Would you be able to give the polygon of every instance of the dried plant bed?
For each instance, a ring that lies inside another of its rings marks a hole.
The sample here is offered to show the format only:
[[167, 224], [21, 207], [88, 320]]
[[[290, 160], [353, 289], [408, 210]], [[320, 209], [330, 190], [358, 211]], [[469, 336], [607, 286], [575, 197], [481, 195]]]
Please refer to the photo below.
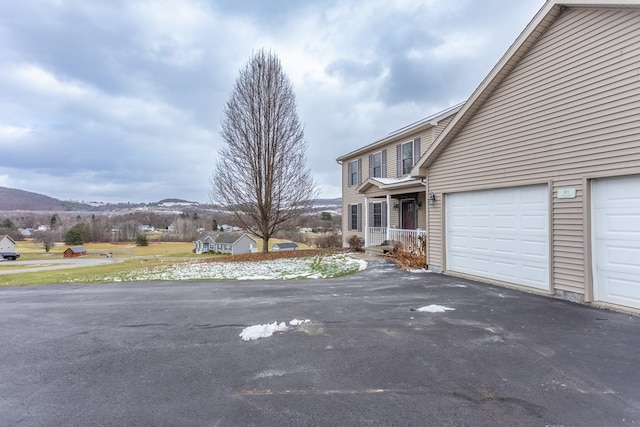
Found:
[[389, 258], [403, 270], [426, 268], [426, 243], [421, 240], [417, 245], [406, 246], [401, 243], [396, 243], [392, 251], [385, 255]]

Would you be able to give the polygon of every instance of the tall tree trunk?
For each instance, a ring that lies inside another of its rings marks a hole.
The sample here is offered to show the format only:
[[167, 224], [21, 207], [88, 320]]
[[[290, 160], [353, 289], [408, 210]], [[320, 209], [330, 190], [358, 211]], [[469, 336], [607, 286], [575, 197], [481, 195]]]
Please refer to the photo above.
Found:
[[269, 238], [264, 238], [262, 239], [263, 243], [262, 253], [268, 253], [268, 246]]

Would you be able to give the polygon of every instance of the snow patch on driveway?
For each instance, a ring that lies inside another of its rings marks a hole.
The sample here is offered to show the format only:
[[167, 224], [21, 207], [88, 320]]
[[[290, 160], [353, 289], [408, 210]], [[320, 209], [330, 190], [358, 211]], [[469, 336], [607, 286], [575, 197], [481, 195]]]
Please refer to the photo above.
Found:
[[416, 310], [416, 311], [420, 312], [439, 313], [445, 312], [451, 310], [455, 310], [455, 308], [452, 308], [444, 306], [433, 304], [432, 305], [421, 307]]
[[[271, 337], [274, 333], [287, 331], [289, 328], [284, 321], [279, 323], [277, 321], [270, 324], [263, 324], [255, 325], [244, 328], [242, 332], [238, 335], [245, 341], [254, 340]], [[309, 319], [302, 320], [298, 319], [293, 319], [288, 324], [294, 327], [311, 322]]]
[[279, 332], [286, 331], [288, 328], [284, 322], [279, 323], [275, 322], [271, 324], [263, 324], [250, 326], [244, 329], [239, 335], [242, 339], [246, 341], [251, 340], [256, 340], [262, 338], [271, 337], [275, 332]]

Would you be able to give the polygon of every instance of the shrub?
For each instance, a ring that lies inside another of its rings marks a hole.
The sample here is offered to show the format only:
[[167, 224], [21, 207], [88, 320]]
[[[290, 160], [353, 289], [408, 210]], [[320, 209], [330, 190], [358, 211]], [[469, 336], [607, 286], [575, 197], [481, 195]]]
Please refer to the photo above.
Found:
[[81, 245], [88, 241], [89, 241], [91, 233], [88, 224], [84, 223], [78, 223], [72, 227], [68, 230], [64, 237], [64, 243], [67, 245]]
[[363, 250], [364, 244], [364, 239], [356, 235], [352, 235], [348, 240], [348, 243], [351, 250], [358, 251], [358, 252]]
[[342, 239], [340, 235], [336, 234], [331, 234], [318, 238], [316, 241], [316, 246], [319, 248], [338, 248], [342, 247]]
[[136, 245], [139, 246], [148, 246], [149, 244], [149, 242], [146, 235], [142, 234], [141, 234], [136, 237]]

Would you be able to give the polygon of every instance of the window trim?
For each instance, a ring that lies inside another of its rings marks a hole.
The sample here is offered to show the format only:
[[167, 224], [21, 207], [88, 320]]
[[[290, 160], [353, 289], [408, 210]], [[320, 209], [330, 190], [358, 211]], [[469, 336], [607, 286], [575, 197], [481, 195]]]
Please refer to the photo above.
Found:
[[[347, 180], [349, 187], [356, 186], [361, 184], [362, 174], [362, 159], [358, 157], [358, 159], [348, 162], [347, 167]], [[355, 165], [355, 167], [351, 166]]]
[[347, 221], [347, 225], [348, 231], [362, 231], [362, 203], [356, 204], [348, 204]]
[[[369, 155], [369, 178], [387, 178], [387, 150], [385, 149], [373, 153]], [[377, 156], [380, 160], [380, 164], [377, 168], [375, 165], [375, 160]], [[376, 175], [376, 169], [379, 168], [379, 175]]]
[[[397, 177], [405, 176], [411, 173], [411, 169], [418, 163], [420, 156], [420, 139], [419, 137], [412, 140], [397, 144], [396, 148], [397, 162]], [[404, 147], [408, 145], [409, 143], [411, 147], [411, 157], [404, 157]], [[411, 166], [407, 168], [407, 171], [405, 171], [405, 160], [411, 160]]]
[[[386, 201], [376, 201], [374, 202], [370, 202], [369, 207], [369, 227], [378, 228], [382, 228], [387, 227], [387, 205]], [[380, 210], [379, 214], [379, 225], [376, 224], [376, 205], [378, 205]]]
[[[413, 141], [411, 141], [400, 144], [401, 148], [400, 149], [401, 156], [400, 160], [402, 169], [402, 175], [409, 174], [413, 166], [414, 150], [414, 146]], [[405, 157], [405, 146], [410, 146], [411, 152], [409, 156]], [[405, 168], [406, 161], [410, 161], [411, 165], [407, 168]]]

